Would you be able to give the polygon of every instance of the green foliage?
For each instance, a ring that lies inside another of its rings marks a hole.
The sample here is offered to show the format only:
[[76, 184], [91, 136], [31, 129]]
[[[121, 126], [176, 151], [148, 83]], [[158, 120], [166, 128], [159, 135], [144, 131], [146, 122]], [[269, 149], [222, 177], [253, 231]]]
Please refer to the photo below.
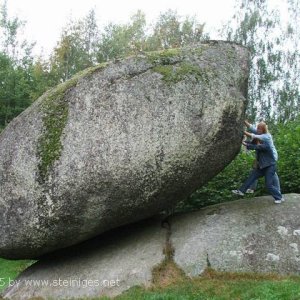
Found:
[[97, 57], [99, 62], [136, 54], [142, 51], [154, 51], [181, 47], [183, 46], [197, 43], [208, 37], [204, 35], [204, 24], [200, 24], [194, 19], [196, 18], [186, 17], [183, 21], [176, 11], [169, 10], [164, 13], [161, 13], [156, 23], [152, 26], [147, 26], [145, 16], [141, 11], [138, 11], [131, 19], [129, 23], [123, 25], [117, 24], [110, 24], [105, 27], [98, 45]]
[[48, 62], [41, 58], [38, 58], [35, 62], [30, 68], [30, 72], [32, 83], [30, 87], [30, 98], [33, 102], [34, 101], [39, 97], [47, 90], [53, 86], [56, 85], [56, 81], [50, 73], [49, 70]]
[[294, 121], [288, 122], [285, 124], [279, 124], [276, 133], [275, 140], [279, 155], [278, 167], [281, 185], [281, 188], [284, 193], [300, 193], [300, 117]]
[[4, 128], [11, 120], [29, 106], [32, 102], [32, 87], [36, 85], [32, 77], [33, 59], [31, 53], [33, 45], [21, 39], [20, 33], [25, 23], [16, 18], [10, 19], [7, 14], [6, 0], [5, 0], [0, 12], [0, 128]]
[[195, 18], [187, 17], [182, 21], [182, 18], [178, 15], [176, 11], [172, 10], [168, 10], [165, 12], [161, 13], [158, 19], [154, 25], [152, 29], [153, 33], [149, 35], [146, 41], [146, 46], [145, 50], [150, 51], [162, 49], [176, 48], [197, 43], [198, 43], [209, 37], [204, 35], [204, 25], [197, 22]]
[[84, 20], [71, 21], [63, 30], [60, 40], [54, 50], [50, 60], [50, 73], [56, 83], [59, 83], [67, 80], [80, 71], [86, 68], [93, 66], [95, 62], [95, 46], [98, 39], [98, 31], [95, 19], [94, 11], [92, 10]]
[[102, 62], [135, 54], [145, 49], [146, 32], [146, 22], [145, 15], [141, 11], [137, 11], [137, 13], [133, 15], [128, 23], [123, 25], [121, 24], [115, 24], [111, 23], [104, 27], [104, 31], [101, 35], [101, 38], [98, 44], [97, 57], [98, 62]]
[[20, 29], [24, 28], [25, 22], [21, 20], [17, 17], [9, 18], [7, 11], [7, 0], [4, 0], [0, 8], [0, 42], [1, 50], [14, 60], [12, 61], [17, 61], [20, 57], [24, 56], [25, 53], [28, 48], [28, 44], [26, 40], [21, 40], [20, 33]]
[[0, 52], [0, 127], [4, 127], [16, 116], [20, 113], [31, 104], [30, 92], [31, 78], [29, 72], [29, 68], [16, 65], [9, 56], [2, 52]]
[[[176, 211], [186, 211], [224, 202], [238, 199], [237, 196], [232, 194], [231, 190], [238, 188], [251, 172], [252, 164], [255, 158], [254, 151], [248, 152], [241, 150], [238, 156], [220, 173], [204, 186], [194, 193], [184, 201], [180, 202], [176, 208]], [[278, 173], [280, 181], [282, 193], [300, 193], [300, 117], [294, 121], [291, 121], [284, 124], [273, 125], [272, 129], [274, 142], [279, 155], [279, 159], [277, 165]], [[264, 186], [264, 180], [259, 178], [259, 184], [254, 196], [267, 195], [268, 193]], [[253, 197], [253, 194], [251, 194], [244, 197]]]
[[97, 61], [102, 62], [107, 61], [112, 59], [125, 57], [131, 53], [130, 43], [131, 39], [131, 31], [129, 25], [119, 25], [111, 23], [105, 27], [101, 39], [101, 43], [99, 43], [99, 49], [97, 55]]

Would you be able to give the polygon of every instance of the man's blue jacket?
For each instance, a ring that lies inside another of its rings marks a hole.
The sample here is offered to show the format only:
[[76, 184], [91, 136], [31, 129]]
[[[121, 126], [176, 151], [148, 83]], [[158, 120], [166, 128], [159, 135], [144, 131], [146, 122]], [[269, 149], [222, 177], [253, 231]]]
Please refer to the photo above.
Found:
[[247, 143], [247, 149], [252, 150], [256, 150], [256, 154], [259, 168], [262, 169], [276, 164], [276, 161], [274, 157], [273, 151], [270, 145], [266, 143], [267, 144], [255, 144]]

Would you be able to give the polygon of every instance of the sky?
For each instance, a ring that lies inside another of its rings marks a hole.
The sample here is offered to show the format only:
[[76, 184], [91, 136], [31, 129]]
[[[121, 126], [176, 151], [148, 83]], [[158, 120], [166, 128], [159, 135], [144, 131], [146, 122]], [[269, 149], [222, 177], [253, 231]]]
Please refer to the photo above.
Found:
[[[180, 16], [195, 16], [200, 23], [206, 23], [205, 30], [211, 32], [221, 27], [221, 25], [233, 15], [235, 0], [83, 0], [7, 0], [8, 13], [10, 17], [18, 16], [19, 19], [26, 21], [25, 31], [23, 33], [27, 40], [37, 42], [35, 50], [39, 55], [43, 50], [43, 55], [47, 56], [51, 51], [59, 39], [62, 28], [67, 24], [68, 20], [82, 18], [87, 15], [88, 11], [94, 8], [96, 12], [99, 26], [104, 25], [110, 22], [117, 23], [124, 23], [129, 21], [131, 15], [140, 9], [146, 14], [146, 19], [149, 24], [157, 19], [160, 13], [169, 9], [176, 10]], [[215, 37], [210, 34], [213, 39]]]

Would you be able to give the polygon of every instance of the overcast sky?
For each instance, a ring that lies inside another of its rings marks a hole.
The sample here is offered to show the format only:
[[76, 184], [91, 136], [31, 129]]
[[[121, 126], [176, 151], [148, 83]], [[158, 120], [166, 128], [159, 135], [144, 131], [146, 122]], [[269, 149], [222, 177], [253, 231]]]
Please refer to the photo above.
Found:
[[[88, 11], [94, 8], [96, 12], [99, 26], [107, 24], [108, 22], [119, 23], [123, 23], [128, 22], [130, 17], [140, 9], [146, 14], [148, 24], [156, 20], [160, 13], [169, 9], [176, 10], [180, 16], [195, 16], [200, 23], [206, 23], [206, 31], [209, 31], [212, 39], [219, 38], [212, 33], [220, 28], [225, 22], [231, 18], [234, 12], [235, 0], [83, 0], [7, 0], [8, 8], [8, 13], [10, 17], [17, 16], [22, 20], [27, 22], [24, 34], [27, 40], [37, 42], [35, 49], [35, 54], [40, 54], [43, 47], [45, 55], [49, 54], [59, 39], [62, 28], [67, 24], [68, 20], [81, 18], [87, 15]], [[282, 4], [283, 0], [269, 0], [269, 3], [274, 7]]]
[[222, 23], [232, 16], [235, 0], [83, 0], [8, 0], [8, 12], [10, 17], [17, 16], [21, 19], [27, 21], [24, 34], [28, 40], [37, 41], [36, 52], [41, 53], [39, 49], [44, 48], [44, 54], [49, 53], [59, 39], [60, 34], [63, 27], [71, 17], [76, 19], [84, 17], [90, 9], [95, 8], [99, 25], [106, 24], [111, 21], [115, 23], [127, 22], [132, 14], [133, 14], [139, 9], [146, 13], [147, 22], [154, 21], [159, 15], [159, 13], [171, 9], [176, 10], [180, 16], [195, 16], [200, 23], [206, 23], [206, 29], [219, 28]]

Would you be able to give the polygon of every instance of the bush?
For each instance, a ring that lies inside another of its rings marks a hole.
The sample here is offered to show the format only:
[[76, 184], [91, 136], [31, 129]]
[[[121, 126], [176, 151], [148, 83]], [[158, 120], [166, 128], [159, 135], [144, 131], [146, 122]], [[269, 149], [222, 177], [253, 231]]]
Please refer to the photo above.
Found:
[[279, 124], [276, 131], [275, 140], [278, 151], [279, 156], [278, 167], [278, 172], [281, 184], [281, 188], [283, 193], [300, 193], [300, 117], [296, 121], [290, 122], [286, 124]]

